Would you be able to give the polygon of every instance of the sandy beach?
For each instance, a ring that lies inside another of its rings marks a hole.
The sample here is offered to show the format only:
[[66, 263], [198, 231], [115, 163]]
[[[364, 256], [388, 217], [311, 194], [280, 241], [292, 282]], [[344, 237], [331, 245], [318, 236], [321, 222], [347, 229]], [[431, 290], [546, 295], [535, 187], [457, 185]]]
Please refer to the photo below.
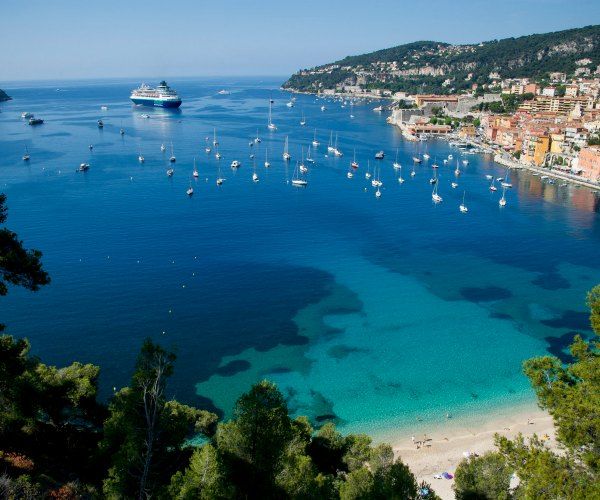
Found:
[[[435, 479], [434, 475], [446, 472], [453, 474], [457, 466], [463, 458], [463, 452], [481, 454], [494, 449], [494, 437], [495, 433], [512, 438], [521, 432], [525, 437], [535, 434], [539, 436], [549, 435], [549, 446], [553, 448], [556, 444], [552, 418], [545, 411], [535, 408], [519, 408], [513, 413], [500, 416], [494, 415], [488, 422], [482, 423], [452, 422], [445, 428], [431, 429], [429, 434], [425, 428], [420, 434], [408, 435], [394, 441], [394, 450], [411, 469], [420, 481], [424, 480], [431, 484], [438, 495], [443, 499], [454, 499], [453, 479]], [[420, 441], [426, 443], [417, 448], [417, 444], [413, 444], [413, 436], [416, 443]]]

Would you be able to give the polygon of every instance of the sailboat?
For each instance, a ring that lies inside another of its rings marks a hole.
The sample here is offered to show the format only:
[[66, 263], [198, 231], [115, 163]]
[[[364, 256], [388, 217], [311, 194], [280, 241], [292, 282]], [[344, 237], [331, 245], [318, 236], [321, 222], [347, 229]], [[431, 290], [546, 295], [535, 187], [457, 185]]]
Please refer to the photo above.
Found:
[[191, 180], [190, 183], [189, 187], [186, 192], [186, 193], [188, 196], [192, 196], [194, 192], [194, 190], [191, 184]]
[[399, 148], [397, 148], [396, 151], [396, 158], [394, 163], [393, 164], [393, 168], [396, 169], [401, 169], [401, 166], [398, 161]]
[[437, 163], [437, 156], [434, 160], [434, 163], [430, 166], [434, 169], [440, 168], [439, 167]]
[[508, 181], [508, 177], [509, 171], [507, 168], [506, 173], [504, 180], [501, 183], [502, 187], [507, 188], [512, 188], [512, 184]]
[[370, 162], [368, 159], [368, 163], [367, 172], [365, 174], [365, 178], [368, 179], [372, 178], [371, 177], [370, 168]]
[[25, 161], [29, 161], [30, 159], [30, 155], [29, 155], [27, 147], [25, 147], [25, 153], [22, 158], [24, 162]]
[[264, 166], [265, 168], [269, 168], [271, 165], [269, 161], [268, 160], [268, 148], [266, 148], [265, 151], [265, 159]]
[[455, 176], [459, 176], [461, 174], [459, 161], [457, 160], [456, 168], [454, 172]]
[[354, 119], [353, 108], [354, 104], [352, 100], [350, 103], [351, 110], [350, 113], [350, 119]]
[[303, 110], [302, 113], [302, 117], [300, 123], [301, 126], [305, 126], [306, 125], [306, 121], [305, 116]]
[[307, 186], [308, 182], [302, 177], [300, 177], [299, 166], [297, 161], [292, 181], [292, 185], [298, 187], [303, 187]]
[[207, 136], [205, 139], [205, 152], [208, 154], [210, 154], [211, 150], [211, 148], [209, 144], [209, 139]]
[[415, 166], [413, 162], [411, 173], [411, 175], [410, 173], [411, 177], [414, 177], [416, 174], [415, 170]]
[[167, 176], [172, 177], [174, 173], [174, 169], [171, 168], [166, 171]]
[[464, 213], [468, 212], [468, 209], [465, 203], [465, 197], [466, 191], [464, 191], [463, 194], [463, 198], [462, 203], [459, 207], [460, 212], [463, 213]]
[[256, 131], [256, 135], [254, 139], [254, 143], [257, 143], [255, 144], [261, 143], [261, 140], [259, 136], [258, 129]]
[[173, 163], [176, 161], [176, 158], [173, 151], [173, 144], [171, 141], [171, 155], [169, 159], [170, 162]]
[[219, 151], [218, 146], [217, 144], [216, 149], [215, 158], [218, 160], [220, 160], [222, 157], [221, 153]]
[[291, 158], [291, 156], [288, 149], [289, 145], [288, 136], [286, 136], [285, 139], [283, 157], [284, 161], [289, 161]]
[[503, 187], [502, 197], [500, 198], [499, 202], [499, 206], [503, 207], [504, 206], [506, 205], [506, 201], [505, 197], [506, 187]]
[[163, 144], [165, 143], [162, 143], [160, 148], [161, 152], [164, 152], [166, 150], [166, 146]]
[[216, 183], [219, 187], [223, 183], [225, 179], [221, 177], [221, 167], [219, 162], [218, 167], [218, 171], [217, 176]]
[[339, 150], [337, 145], [338, 143], [338, 135], [336, 132], [335, 144], [333, 152], [335, 156], [339, 157], [343, 156], [343, 153]]
[[423, 156], [424, 159], [426, 160], [430, 159], [430, 155], [428, 153], [424, 153]]
[[315, 148], [319, 146], [320, 144], [320, 143], [317, 139], [316, 135], [317, 131], [316, 127], [314, 130], [314, 137], [312, 143], [312, 144]]
[[199, 177], [199, 173], [196, 167], [196, 160], [194, 156], [194, 169], [192, 174], [194, 178], [198, 178]]
[[434, 184], [434, 188], [432, 194], [432, 199], [434, 203], [439, 203], [442, 201], [442, 197], [438, 194], [438, 186], [439, 184], [437, 182]]
[[219, 142], [217, 141], [216, 132], [216, 128], [213, 128], [213, 146], [218, 146]]
[[122, 135], [122, 137], [125, 133], [124, 129], [122, 127], [122, 123], [121, 121], [120, 135]]
[[144, 163], [145, 161], [145, 159], [140, 150], [138, 157], [138, 161], [141, 163]]
[[349, 178], [349, 179], [353, 178], [353, 173], [350, 169], [347, 173], [347, 178]]
[[273, 125], [272, 118], [272, 105], [273, 101], [274, 100], [270, 99], [269, 104], [268, 123], [268, 129], [272, 131], [278, 130], [277, 129], [277, 128], [274, 123]]
[[253, 161], [253, 173], [252, 178], [253, 182], [258, 182], [259, 180], [259, 178], [256, 172], [256, 163], [257, 162]]
[[310, 145], [309, 145], [307, 153], [306, 161], [310, 163], [314, 163], [315, 161], [313, 157], [312, 159], [311, 150], [312, 146]]
[[494, 184], [495, 180], [492, 176], [492, 181], [489, 188], [492, 191], [497, 191], [497, 189], [495, 185]]
[[302, 174], [303, 172], [303, 174], [308, 172], [308, 168], [304, 165], [304, 156], [303, 147], [302, 150], [301, 162], [299, 166], [299, 169]]
[[451, 182], [451, 186], [452, 188], [456, 188], [458, 187], [458, 183], [454, 182]]
[[400, 165], [399, 167], [399, 173], [398, 182], [401, 184], [405, 182], [404, 177], [403, 179], [401, 171], [402, 167]]
[[374, 174], [377, 176], [371, 181], [371, 185], [374, 187], [378, 187], [382, 186], [382, 182], [380, 180], [380, 168], [375, 167], [374, 172]]
[[356, 151], [354, 147], [353, 158], [353, 160], [351, 164], [351, 168], [356, 169], [360, 168], [359, 167], [359, 165], [356, 161]]
[[335, 149], [333, 145], [333, 133], [331, 130], [330, 134], [330, 138], [327, 149], [328, 152], [334, 152]]

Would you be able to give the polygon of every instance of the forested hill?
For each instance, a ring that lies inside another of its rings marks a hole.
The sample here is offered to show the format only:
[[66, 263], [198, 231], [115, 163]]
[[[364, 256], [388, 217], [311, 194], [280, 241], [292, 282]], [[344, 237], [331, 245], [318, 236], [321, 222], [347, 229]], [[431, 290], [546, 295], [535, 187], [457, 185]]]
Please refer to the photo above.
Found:
[[332, 63], [298, 71], [283, 84], [284, 88], [315, 92], [325, 89], [332, 89], [339, 85], [359, 85], [364, 88], [378, 88], [394, 90], [454, 92], [470, 88], [473, 83], [488, 84], [493, 81], [496, 73], [502, 78], [523, 77], [542, 79], [552, 72], [563, 72], [570, 76], [579, 68], [588, 68], [593, 75], [600, 63], [600, 25], [596, 25], [563, 31], [490, 41], [468, 45], [451, 45], [443, 42], [419, 41], [361, 55], [347, 57]]
[[0, 91], [0, 102], [9, 100], [12, 98], [6, 94], [1, 88]]

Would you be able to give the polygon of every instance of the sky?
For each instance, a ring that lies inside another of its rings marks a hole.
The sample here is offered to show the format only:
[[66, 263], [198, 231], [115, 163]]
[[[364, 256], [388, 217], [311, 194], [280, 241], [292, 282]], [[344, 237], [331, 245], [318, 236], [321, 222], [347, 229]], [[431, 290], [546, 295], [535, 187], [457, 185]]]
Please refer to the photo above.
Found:
[[256, 0], [252, 1], [230, 0], [1, 0], [0, 5], [0, 82], [19, 80], [98, 78], [156, 76], [168, 79], [175, 76], [287, 75], [297, 70], [333, 61], [348, 55], [359, 54], [418, 40], [432, 40], [453, 43], [467, 43], [560, 30], [600, 23], [600, 0], [342, 0]]

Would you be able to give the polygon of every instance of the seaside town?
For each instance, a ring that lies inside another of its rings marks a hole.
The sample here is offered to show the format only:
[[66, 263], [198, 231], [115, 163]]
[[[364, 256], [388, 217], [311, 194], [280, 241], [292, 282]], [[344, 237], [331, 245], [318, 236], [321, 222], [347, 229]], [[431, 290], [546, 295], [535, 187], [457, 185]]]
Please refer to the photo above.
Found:
[[[349, 77], [333, 89], [323, 89], [319, 94], [325, 96], [339, 95], [375, 99], [391, 99], [389, 123], [398, 126], [407, 140], [420, 141], [429, 135], [443, 136], [468, 143], [484, 151], [494, 152], [496, 162], [512, 168], [529, 168], [548, 175], [600, 189], [600, 66], [590, 69], [591, 59], [586, 58], [576, 61], [577, 68], [572, 75], [561, 72], [551, 72], [545, 79], [519, 78], [503, 78], [498, 71], [488, 74], [489, 82], [484, 84], [472, 83], [469, 90], [447, 94], [412, 94], [402, 91], [393, 92], [385, 89], [366, 88], [365, 75]], [[396, 65], [388, 63], [390, 71], [395, 71]], [[452, 85], [451, 79], [446, 79], [443, 86]]]

